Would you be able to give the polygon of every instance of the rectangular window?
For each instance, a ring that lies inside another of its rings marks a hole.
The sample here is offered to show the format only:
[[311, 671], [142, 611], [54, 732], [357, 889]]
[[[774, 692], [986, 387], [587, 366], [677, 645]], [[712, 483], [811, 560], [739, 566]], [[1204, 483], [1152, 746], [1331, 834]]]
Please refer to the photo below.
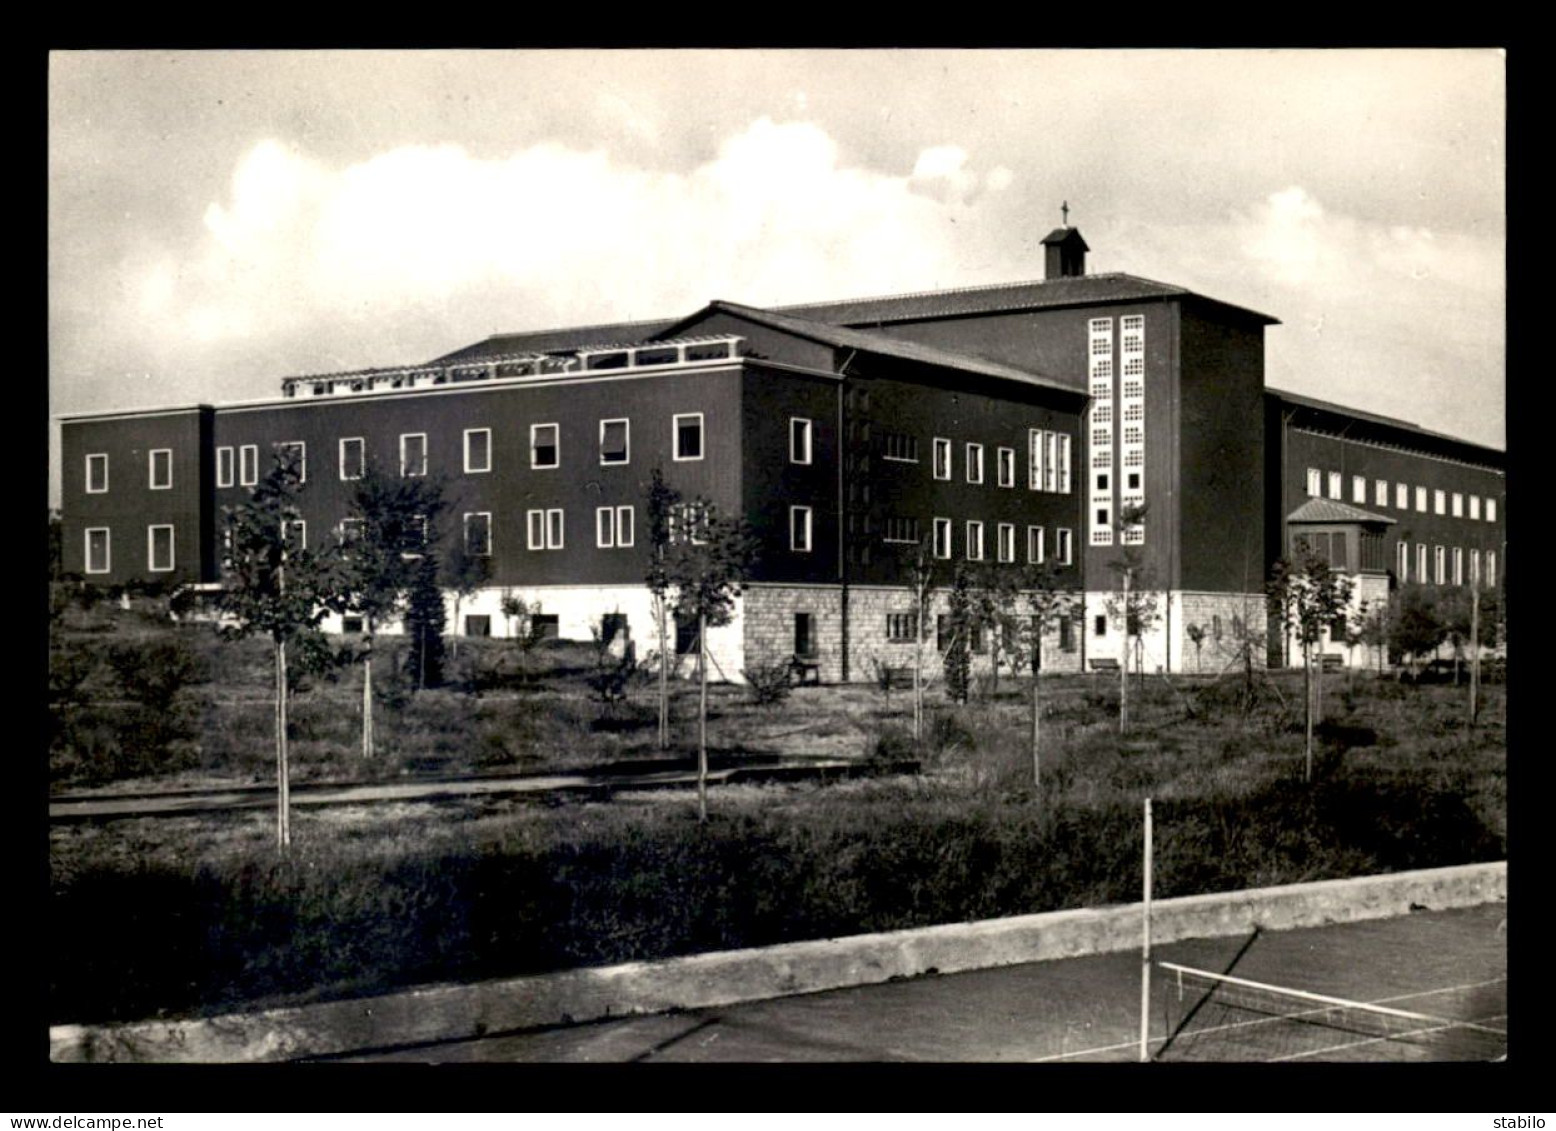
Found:
[[1497, 555], [1496, 551], [1486, 551], [1486, 571], [1485, 584], [1489, 587], [1494, 587], [1498, 584]]
[[1045, 450], [1044, 485], [1045, 491], [1054, 492], [1057, 488], [1058, 454], [1058, 437], [1056, 433], [1044, 432]]
[[1001, 447], [997, 449], [997, 465], [998, 485], [1003, 488], [1012, 488], [1015, 484], [1015, 453], [1013, 448]]
[[170, 525], [149, 525], [148, 530], [148, 572], [168, 572], [174, 570], [174, 527]]
[[933, 477], [938, 480], [949, 480], [951, 476], [951, 440], [937, 437], [933, 441]]
[[154, 449], [149, 452], [149, 489], [170, 489], [172, 485], [172, 449]]
[[526, 512], [527, 526], [527, 548], [532, 551], [546, 549], [545, 534], [546, 527], [544, 510], [532, 509]]
[[1322, 474], [1320, 469], [1308, 468], [1306, 472], [1306, 490], [1309, 497], [1320, 497], [1322, 493]]
[[799, 657], [814, 658], [817, 653], [817, 645], [815, 627], [815, 614], [808, 612], [795, 612], [794, 617], [794, 654]]
[[358, 480], [362, 478], [365, 470], [365, 446], [362, 438], [342, 438], [339, 442], [339, 478], [343, 481]]
[[894, 433], [886, 433], [883, 437], [883, 458], [896, 461], [918, 462], [917, 437], [909, 435]]
[[1470, 495], [1468, 499], [1469, 507], [1469, 517], [1473, 520], [1480, 520], [1480, 497], [1477, 495]]
[[938, 652], [943, 653], [949, 649], [952, 641], [952, 634], [950, 626], [950, 617], [945, 614], [936, 614], [936, 647]]
[[1487, 497], [1485, 501], [1485, 520], [1488, 522], [1495, 522], [1497, 517], [1497, 504], [1495, 499]]
[[600, 425], [600, 464], [605, 465], [625, 465], [630, 463], [630, 421], [624, 418], [601, 420]]
[[295, 520], [284, 520], [282, 524], [283, 544], [287, 552], [299, 552], [307, 549], [307, 533], [306, 520], [297, 519]]
[[1482, 567], [1481, 554], [1480, 550], [1472, 548], [1470, 552], [1470, 578], [1471, 584], [1478, 585], [1481, 583], [1482, 575]]
[[919, 541], [919, 525], [917, 517], [889, 516], [885, 519], [883, 542], [915, 544]]
[[703, 459], [704, 453], [703, 433], [704, 413], [675, 415], [673, 421], [674, 461], [690, 461]]
[[[530, 618], [531, 630], [536, 638], [542, 640], [552, 640], [559, 639], [559, 615], [534, 613]], [[692, 626], [695, 630], [695, 620]]]
[[1365, 504], [1367, 496], [1367, 482], [1364, 476], [1353, 476], [1352, 481], [1352, 503]]
[[1464, 495], [1459, 492], [1453, 492], [1451, 499], [1451, 512], [1453, 517], [1460, 518], [1464, 516]]
[[[1043, 439], [1044, 433], [1037, 429], [1030, 429], [1029, 434], [1029, 490], [1043, 490], [1045, 445]], [[1104, 429], [1101, 442], [1106, 444], [1108, 437]]]
[[1094, 617], [1094, 635], [1100, 637], [1105, 636], [1107, 631], [1107, 618], [1105, 614], [1099, 614]]
[[110, 528], [86, 528], [85, 533], [85, 572], [89, 574], [100, 574], [110, 572], [111, 557], [110, 552]]
[[491, 514], [487, 512], [464, 513], [464, 536], [466, 553], [472, 556], [486, 557], [491, 555]]
[[556, 508], [547, 510], [546, 537], [548, 550], [558, 550], [563, 549], [564, 523], [564, 513], [562, 509]]
[[235, 451], [230, 445], [216, 448], [216, 487], [221, 488], [229, 488], [235, 485]]
[[553, 469], [559, 467], [559, 425], [552, 423], [532, 424], [530, 431], [531, 465], [532, 469]]
[[671, 542], [689, 541], [697, 545], [704, 544], [703, 531], [706, 516], [700, 504], [694, 503], [680, 503], [673, 507], [668, 517], [668, 534]]
[[1427, 488], [1418, 485], [1415, 489], [1415, 511], [1422, 513], [1426, 513], [1428, 508], [1428, 497]]
[[464, 635], [468, 637], [490, 637], [491, 633], [490, 615], [468, 614], [464, 620]]
[[974, 520], [970, 520], [965, 523], [966, 537], [966, 559], [975, 561], [982, 560], [984, 556], [983, 547], [983, 522]]
[[789, 511], [790, 515], [791, 549], [796, 552], [810, 552], [812, 547], [811, 541], [812, 527], [812, 509], [808, 507], [790, 506]]
[[615, 508], [608, 506], [596, 508], [597, 540], [597, 548], [615, 548]]
[[491, 471], [491, 428], [486, 428], [466, 429], [463, 434], [463, 466], [465, 473], [486, 473]]
[[812, 421], [805, 418], [790, 418], [790, 461], [796, 464], [809, 465], [812, 461]]
[[1437, 544], [1434, 548], [1434, 575], [1435, 583], [1439, 585], [1446, 584], [1446, 559], [1445, 548]]
[[1403, 540], [1397, 543], [1396, 564], [1396, 572], [1398, 580], [1402, 585], [1409, 581], [1409, 544]]
[[1404, 510], [1408, 510], [1410, 505], [1409, 496], [1409, 490], [1407, 485], [1403, 483], [1396, 483], [1395, 500], [1395, 505], [1397, 509]]
[[241, 486], [252, 486], [257, 483], [258, 473], [257, 445], [244, 445], [239, 448], [239, 460], [240, 482]]
[[616, 542], [617, 548], [632, 548], [634, 544], [635, 530], [635, 509], [630, 504], [616, 507]]
[[306, 446], [304, 442], [283, 442], [276, 445], [275, 449], [280, 459], [286, 462], [295, 469], [300, 483], [306, 483]]
[[950, 559], [952, 555], [952, 521], [948, 518], [935, 517], [933, 521], [934, 541], [934, 552], [937, 559]]
[[1454, 547], [1452, 553], [1452, 583], [1457, 586], [1464, 584], [1464, 556], [1462, 547]]
[[1071, 489], [1071, 437], [1067, 434], [1058, 434], [1058, 481], [1057, 490], [1061, 493], [1069, 493]]
[[967, 443], [965, 447], [966, 469], [966, 482], [980, 485], [984, 480], [983, 475], [983, 445], [976, 443]]
[[1072, 532], [1066, 528], [1058, 528], [1056, 532], [1056, 558], [1059, 564], [1067, 566], [1072, 564]]
[[1380, 479], [1375, 481], [1375, 493], [1374, 502], [1377, 507], [1387, 507], [1389, 494], [1387, 481]]
[[1342, 499], [1342, 476], [1340, 472], [1331, 471], [1328, 475], [1328, 498], [1338, 500]]
[[1433, 493], [1433, 509], [1435, 514], [1440, 515], [1446, 514], [1446, 492], [1442, 489], [1435, 489]]
[[427, 434], [401, 434], [399, 438], [400, 460], [400, 477], [425, 477], [427, 473]]
[[888, 642], [896, 643], [911, 642], [915, 641], [915, 615], [910, 612], [905, 613], [886, 613], [886, 633]]
[[997, 553], [999, 562], [1014, 562], [1016, 557], [1015, 538], [1015, 524], [1001, 523], [997, 529]]
[[1416, 549], [1416, 577], [1418, 582], [1424, 584], [1429, 579], [1427, 545], [1418, 542]]
[[1043, 526], [1028, 526], [1028, 562], [1034, 564], [1042, 564], [1045, 559], [1045, 532]]
[[366, 525], [362, 518], [349, 517], [342, 519], [339, 528], [339, 539], [342, 546], [349, 546], [361, 540]]
[[108, 489], [108, 455], [104, 453], [87, 454], [85, 461], [86, 475], [86, 493], [106, 493]]

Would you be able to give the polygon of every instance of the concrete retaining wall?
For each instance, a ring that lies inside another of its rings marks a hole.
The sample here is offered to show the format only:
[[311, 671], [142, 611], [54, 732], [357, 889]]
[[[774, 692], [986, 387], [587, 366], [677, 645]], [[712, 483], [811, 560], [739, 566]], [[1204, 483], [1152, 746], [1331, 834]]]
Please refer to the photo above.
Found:
[[[879, 982], [937, 971], [941, 974], [1137, 948], [1141, 939], [1141, 907], [1137, 904], [948, 925], [459, 985], [432, 986], [377, 997], [206, 1019], [107, 1026], [59, 1025], [51, 1029], [51, 1058], [56, 1061], [148, 1061], [227, 1062], [284, 1060], [374, 1048], [458, 1039], [539, 1026], [616, 1016], [715, 1006]], [[1420, 908], [1439, 910], [1506, 899], [1506, 863], [1493, 863], [1170, 899], [1154, 903], [1152, 933], [1158, 943], [1395, 916]]]

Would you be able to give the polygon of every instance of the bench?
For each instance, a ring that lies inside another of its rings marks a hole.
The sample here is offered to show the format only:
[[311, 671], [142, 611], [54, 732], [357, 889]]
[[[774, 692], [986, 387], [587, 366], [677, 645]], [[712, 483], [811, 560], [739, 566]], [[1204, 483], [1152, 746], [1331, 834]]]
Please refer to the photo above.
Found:
[[791, 659], [790, 666], [791, 678], [795, 684], [800, 685], [810, 682], [819, 686], [820, 682], [819, 676], [820, 664], [817, 658], [796, 655]]
[[1337, 654], [1327, 653], [1321, 655], [1321, 670], [1325, 672], [1336, 671], [1341, 670], [1344, 666], [1344, 657]]
[[886, 667], [882, 676], [884, 690], [889, 690], [899, 688], [911, 688], [913, 683], [914, 669], [906, 666]]
[[1110, 672], [1117, 673], [1120, 667], [1119, 662], [1116, 658], [1095, 658], [1088, 661], [1089, 669], [1094, 672]]

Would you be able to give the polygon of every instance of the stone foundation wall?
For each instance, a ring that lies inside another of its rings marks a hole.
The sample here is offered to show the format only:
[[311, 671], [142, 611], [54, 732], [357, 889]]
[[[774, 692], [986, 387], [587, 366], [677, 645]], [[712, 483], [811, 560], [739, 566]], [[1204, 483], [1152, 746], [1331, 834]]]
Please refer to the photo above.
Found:
[[[1253, 665], [1262, 669], [1266, 664], [1265, 636], [1267, 632], [1266, 609], [1263, 594], [1207, 593], [1183, 592], [1177, 595], [1174, 611], [1178, 624], [1180, 662], [1173, 669], [1192, 674], [1216, 674], [1238, 659], [1245, 632], [1251, 632], [1253, 637]], [[1192, 626], [1202, 627], [1205, 633], [1197, 652], [1188, 630]]]
[[743, 649], [748, 664], [787, 662], [795, 655], [795, 614], [805, 612], [813, 615], [815, 655], [819, 665], [819, 678], [824, 682], [840, 682], [842, 678], [842, 631], [840, 589], [830, 586], [793, 586], [751, 585], [744, 595]]

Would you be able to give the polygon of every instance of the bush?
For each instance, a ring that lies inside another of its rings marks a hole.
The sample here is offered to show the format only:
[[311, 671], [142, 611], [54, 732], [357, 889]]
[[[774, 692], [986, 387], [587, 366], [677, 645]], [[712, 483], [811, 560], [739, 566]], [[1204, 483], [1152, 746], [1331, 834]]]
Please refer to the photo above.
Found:
[[747, 690], [753, 703], [759, 705], [774, 705], [788, 699], [791, 689], [791, 671], [788, 662], [775, 660], [756, 664], [741, 671], [747, 682]]
[[163, 639], [141, 644], [115, 644], [109, 651], [109, 661], [127, 698], [152, 710], [165, 712], [171, 709], [177, 696], [197, 674], [197, 663], [193, 653], [184, 641], [176, 639]]

